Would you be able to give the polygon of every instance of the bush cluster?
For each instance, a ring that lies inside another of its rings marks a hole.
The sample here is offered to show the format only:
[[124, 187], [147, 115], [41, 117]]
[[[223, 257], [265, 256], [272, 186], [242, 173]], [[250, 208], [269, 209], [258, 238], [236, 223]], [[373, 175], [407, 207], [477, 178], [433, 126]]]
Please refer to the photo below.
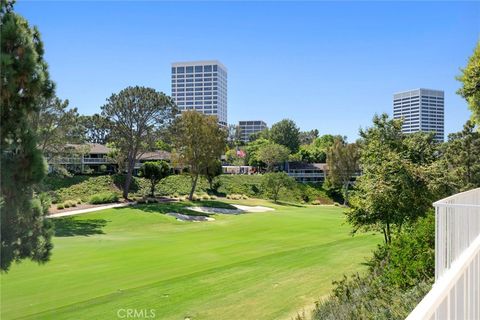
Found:
[[368, 262], [369, 268], [368, 273], [362, 276], [357, 274], [350, 277], [345, 276], [342, 280], [334, 282], [334, 290], [330, 297], [316, 304], [312, 319], [404, 319], [414, 308], [430, 289], [434, 279], [434, 256], [435, 228], [434, 213], [430, 214], [407, 228], [393, 239], [391, 244], [380, 246], [375, 252], [373, 258]]
[[103, 192], [94, 195], [90, 197], [89, 202], [89, 203], [93, 204], [97, 204], [110, 203], [117, 202], [119, 198], [118, 194], [114, 192]]

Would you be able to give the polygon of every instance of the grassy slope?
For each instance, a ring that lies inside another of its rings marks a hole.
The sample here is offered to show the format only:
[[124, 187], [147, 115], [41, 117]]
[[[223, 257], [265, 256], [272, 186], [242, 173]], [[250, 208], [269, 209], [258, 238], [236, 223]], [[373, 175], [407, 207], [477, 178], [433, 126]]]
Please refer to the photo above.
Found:
[[[343, 273], [361, 269], [360, 264], [379, 240], [377, 236], [368, 235], [350, 236], [348, 226], [344, 224], [341, 209], [334, 207], [305, 207], [277, 206], [277, 211], [233, 216], [216, 216], [216, 222], [200, 223], [179, 222], [170, 217], [147, 210], [125, 208], [108, 210], [87, 214], [66, 220], [55, 240], [55, 247], [51, 262], [43, 266], [28, 262], [13, 266], [8, 275], [2, 275], [2, 298], [1, 319], [11, 319], [24, 317], [34, 319], [92, 319], [117, 318], [117, 308], [156, 309], [156, 319], [182, 319], [188, 315], [193, 319], [269, 319], [288, 318], [329, 291], [332, 279], [340, 277]], [[254, 200], [255, 204], [266, 204], [261, 200]]]

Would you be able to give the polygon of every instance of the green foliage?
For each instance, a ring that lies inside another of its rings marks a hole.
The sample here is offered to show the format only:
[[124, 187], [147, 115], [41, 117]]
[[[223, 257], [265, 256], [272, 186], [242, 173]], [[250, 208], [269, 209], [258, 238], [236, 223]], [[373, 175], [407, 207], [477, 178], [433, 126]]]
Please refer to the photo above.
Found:
[[173, 145], [175, 150], [172, 155], [174, 165], [178, 165], [181, 167], [187, 167], [192, 180], [191, 190], [188, 198], [192, 199], [199, 176], [205, 174], [208, 170], [208, 168], [212, 168], [225, 150], [226, 146], [226, 131], [219, 127], [216, 116], [207, 116], [194, 111], [182, 112], [181, 116], [176, 118], [171, 133]]
[[476, 130], [473, 121], [467, 121], [462, 131], [457, 133], [450, 134], [448, 141], [444, 146], [444, 159], [448, 168], [448, 172], [452, 175], [448, 176], [456, 186], [456, 189], [460, 191], [468, 190], [480, 186], [480, 133]]
[[220, 187], [221, 183], [218, 181], [214, 185], [214, 182], [215, 178], [221, 175], [223, 171], [222, 169], [222, 165], [220, 160], [215, 160], [217, 161], [212, 161], [204, 168], [204, 172], [202, 174], [207, 180], [208, 181], [210, 190], [215, 191]]
[[266, 145], [270, 144], [270, 141], [262, 138], [259, 138], [249, 143], [246, 147], [247, 156], [246, 157], [246, 162], [251, 166], [257, 167], [261, 167], [265, 166], [265, 163], [261, 162], [262, 161], [258, 159], [258, 153], [259, 149]]
[[40, 193], [38, 197], [38, 198], [40, 201], [42, 208], [42, 212], [45, 214], [47, 214], [51, 204], [52, 204], [52, 200], [50, 195], [47, 193]]
[[374, 256], [368, 263], [370, 267], [368, 273], [362, 276], [356, 274], [349, 278], [345, 276], [341, 281], [334, 281], [333, 294], [328, 298], [318, 303], [313, 314], [313, 319], [404, 319], [413, 309], [430, 289], [434, 276], [434, 257], [435, 227], [434, 214], [431, 213], [406, 229], [392, 240], [391, 244], [381, 246], [374, 252]]
[[273, 173], [267, 173], [263, 175], [262, 180], [262, 189], [265, 194], [275, 202], [279, 201], [279, 196], [281, 191], [287, 189], [285, 190], [293, 189], [295, 185], [295, 181], [284, 172], [277, 172]]
[[290, 153], [290, 150], [286, 147], [282, 145], [274, 143], [270, 143], [261, 146], [258, 150], [256, 154], [257, 160], [266, 164], [267, 166], [267, 171], [273, 171], [274, 167], [282, 163], [287, 160]]
[[300, 144], [300, 132], [297, 126], [294, 121], [288, 119], [284, 119], [279, 122], [273, 124], [269, 132], [269, 140], [286, 147], [290, 150], [291, 153], [295, 153], [298, 151]]
[[413, 163], [405, 155], [404, 137], [401, 131], [401, 121], [391, 120], [385, 114], [373, 118], [374, 126], [365, 130], [361, 130], [360, 134], [362, 138], [361, 149], [361, 167], [363, 172], [356, 182], [355, 191], [351, 199], [351, 208], [347, 213], [347, 220], [352, 224], [355, 233], [358, 229], [371, 229], [383, 232], [386, 243], [390, 243], [394, 229], [400, 230], [403, 225], [409, 222], [413, 222], [430, 208], [433, 197], [428, 184], [428, 177], [423, 167]]
[[328, 169], [328, 179], [332, 185], [341, 188], [344, 200], [344, 205], [348, 205], [348, 193], [352, 178], [359, 169], [359, 160], [360, 156], [359, 151], [359, 147], [357, 143], [348, 144], [341, 140], [335, 140], [334, 144], [328, 149], [327, 159]]
[[44, 57], [43, 44], [38, 29], [30, 27], [27, 21], [13, 11], [13, 4], [2, 1], [0, 5], [0, 40], [1, 76], [0, 103], [1, 124], [0, 128], [1, 172], [0, 185], [2, 203], [0, 212], [1, 228], [0, 269], [7, 272], [12, 262], [28, 259], [41, 263], [48, 261], [52, 247], [50, 222], [46, 218], [40, 200], [34, 198], [33, 188], [45, 177], [47, 169], [46, 161], [38, 147], [36, 133], [31, 120], [37, 116], [41, 102], [53, 96], [54, 84], [49, 78], [48, 67]]
[[469, 107], [472, 112], [472, 119], [476, 124], [480, 126], [480, 41], [478, 41], [475, 49], [473, 55], [469, 59], [467, 66], [461, 70], [462, 74], [456, 78], [462, 83], [463, 87], [459, 89], [457, 93], [463, 97], [467, 102]]
[[163, 178], [167, 177], [170, 173], [170, 168], [167, 162], [163, 161], [158, 161], [154, 162], [147, 162], [142, 165], [139, 171], [140, 176], [150, 181], [150, 195], [153, 197], [155, 193], [155, 187]]
[[147, 151], [154, 148], [157, 138], [157, 133], [171, 123], [177, 111], [175, 104], [171, 98], [162, 93], [150, 88], [136, 86], [134, 87], [128, 87], [122, 90], [117, 94], [113, 94], [107, 99], [107, 103], [101, 107], [102, 111], [102, 116], [110, 120], [111, 136], [115, 137], [115, 145], [122, 158], [126, 159], [127, 165], [127, 173], [123, 190], [123, 197], [128, 199], [128, 193], [132, 179], [133, 170], [138, 157], [143, 151]]
[[84, 115], [80, 116], [79, 121], [83, 130], [83, 137], [85, 141], [91, 143], [106, 144], [108, 141], [112, 125], [108, 119], [98, 114], [92, 115]]
[[104, 193], [99, 193], [94, 195], [90, 197], [89, 202], [89, 203], [94, 204], [112, 203], [118, 201], [118, 194], [114, 192], [102, 192]]

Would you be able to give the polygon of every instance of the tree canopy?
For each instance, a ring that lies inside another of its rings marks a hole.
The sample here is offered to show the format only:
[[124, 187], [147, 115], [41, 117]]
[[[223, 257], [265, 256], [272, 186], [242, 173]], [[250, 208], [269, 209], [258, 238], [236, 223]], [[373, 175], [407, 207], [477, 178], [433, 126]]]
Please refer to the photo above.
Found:
[[192, 187], [188, 198], [192, 201], [199, 176], [205, 174], [210, 167], [219, 160], [226, 147], [226, 141], [227, 135], [226, 131], [218, 126], [217, 117], [204, 115], [194, 111], [185, 111], [180, 116], [175, 119], [171, 134], [174, 149], [173, 152], [174, 161], [181, 167], [187, 167], [192, 180]]
[[167, 162], [163, 161], [150, 161], [145, 163], [140, 167], [139, 174], [150, 182], [150, 195], [153, 197], [155, 194], [155, 187], [163, 178], [167, 177], [170, 173], [170, 168]]
[[40, 182], [46, 174], [47, 168], [45, 159], [37, 146], [37, 138], [31, 119], [37, 116], [42, 102], [51, 98], [54, 93], [54, 84], [50, 79], [44, 55], [43, 44], [38, 29], [30, 27], [27, 21], [13, 11], [13, 5], [1, 0], [0, 5], [1, 32], [0, 36], [1, 78], [0, 102], [1, 124], [1, 194], [0, 205], [1, 227], [1, 257], [0, 268], [3, 272], [8, 270], [12, 262], [28, 259], [41, 263], [48, 261], [53, 247], [51, 240], [52, 233], [50, 222], [44, 217], [46, 213], [40, 199], [34, 197], [33, 187]]
[[256, 158], [267, 165], [267, 171], [273, 171], [275, 165], [281, 164], [283, 162], [287, 160], [290, 153], [290, 150], [285, 146], [274, 143], [269, 143], [259, 147], [258, 152], [257, 150]]
[[285, 119], [274, 124], [269, 131], [269, 140], [289, 148], [291, 153], [295, 153], [298, 151], [300, 144], [300, 131], [299, 129], [293, 120]]
[[173, 120], [176, 113], [176, 108], [174, 103], [171, 98], [162, 93], [150, 88], [135, 86], [137, 87], [128, 87], [122, 90], [117, 94], [113, 94], [102, 107], [102, 116], [106, 118], [110, 124], [111, 135], [115, 137], [115, 146], [127, 161], [127, 174], [123, 191], [123, 197], [128, 199], [128, 193], [132, 177], [133, 170], [139, 156], [145, 152], [154, 148], [155, 142], [159, 139], [158, 134], [161, 129], [170, 125]]
[[463, 72], [456, 78], [462, 83], [462, 87], [456, 92], [463, 97], [467, 102], [469, 107], [472, 112], [472, 118], [475, 123], [480, 126], [480, 41], [478, 41], [476, 47], [472, 56], [470, 57], [466, 67], [460, 71]]

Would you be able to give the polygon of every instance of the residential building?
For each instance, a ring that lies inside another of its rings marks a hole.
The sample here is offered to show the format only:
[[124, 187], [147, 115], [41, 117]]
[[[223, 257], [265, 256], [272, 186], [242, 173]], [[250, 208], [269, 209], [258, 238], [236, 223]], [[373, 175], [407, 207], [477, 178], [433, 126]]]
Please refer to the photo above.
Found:
[[172, 63], [171, 75], [172, 91], [171, 96], [181, 111], [190, 110], [194, 110], [207, 115], [214, 115], [218, 117], [219, 124], [225, 127], [227, 126], [227, 69], [222, 63], [216, 60], [204, 61], [180, 62]]
[[239, 121], [238, 128], [239, 126], [240, 132], [240, 140], [246, 143], [249, 142], [250, 136], [255, 133], [265, 130], [267, 126], [265, 122], [260, 120], [253, 120], [249, 121]]
[[[118, 165], [115, 160], [109, 157], [108, 155], [112, 150], [105, 145], [99, 144], [68, 144], [65, 156], [61, 157], [56, 157], [48, 159], [49, 171], [54, 170], [54, 167], [60, 165], [71, 172], [82, 173], [89, 171], [110, 173], [118, 171]], [[158, 151], [146, 152], [139, 156], [135, 165], [134, 170], [136, 172], [144, 162], [151, 161], [157, 161], [161, 160], [170, 161], [170, 153], [162, 150], [156, 150]]]
[[393, 100], [393, 117], [396, 119], [403, 119], [402, 133], [412, 133], [421, 131], [430, 132], [435, 132], [435, 140], [438, 142], [444, 142], [444, 92], [439, 90], [423, 89], [422, 88], [403, 92], [395, 93]]
[[328, 168], [326, 163], [316, 163], [294, 162], [285, 162], [285, 170], [290, 177], [294, 178], [297, 182], [306, 183], [323, 183], [326, 177], [327, 169]]

